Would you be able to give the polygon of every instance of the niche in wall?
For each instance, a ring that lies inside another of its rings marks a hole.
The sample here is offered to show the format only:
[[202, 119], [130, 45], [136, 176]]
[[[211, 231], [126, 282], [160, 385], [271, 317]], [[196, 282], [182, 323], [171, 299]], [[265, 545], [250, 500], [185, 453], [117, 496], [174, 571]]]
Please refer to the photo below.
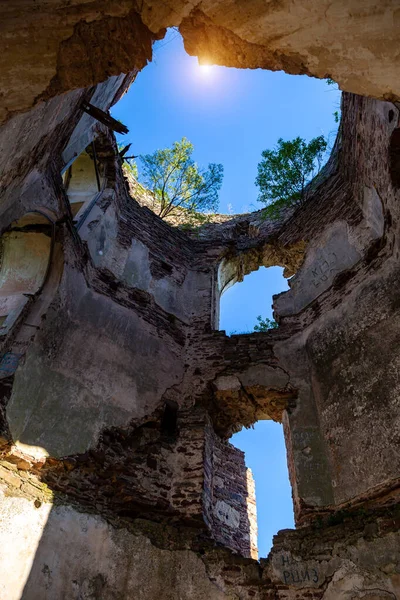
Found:
[[10, 227], [0, 238], [0, 335], [6, 335], [14, 324], [31, 297], [38, 293], [44, 283], [48, 269], [51, 255], [52, 233], [52, 225], [44, 215], [33, 212], [26, 215], [14, 223]]
[[104, 186], [105, 178], [101, 172], [99, 162], [92, 144], [83, 152], [74, 161], [63, 174], [63, 182], [70, 205], [71, 211], [75, 221], [79, 221], [80, 217], [90, 202], [100, 193]]

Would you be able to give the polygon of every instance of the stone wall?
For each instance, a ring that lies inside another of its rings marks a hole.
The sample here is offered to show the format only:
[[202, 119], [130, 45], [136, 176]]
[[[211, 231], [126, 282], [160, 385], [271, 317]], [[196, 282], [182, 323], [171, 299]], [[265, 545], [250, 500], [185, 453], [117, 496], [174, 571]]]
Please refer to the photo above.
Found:
[[206, 522], [208, 522], [215, 540], [224, 546], [238, 552], [241, 556], [258, 558], [257, 539], [256, 493], [253, 477], [250, 469], [246, 468], [244, 453], [227, 442], [223, 442], [209, 429], [205, 455], [205, 474], [208, 479], [204, 497]]
[[[341, 125], [332, 156], [319, 176], [310, 185], [307, 203], [271, 222], [258, 213], [243, 215], [190, 232], [171, 227], [130, 196], [113, 134], [82, 110], [83, 99], [106, 111], [134, 79], [137, 70], [123, 76], [120, 68], [143, 66], [163, 25], [180, 24], [188, 48], [204, 56], [204, 41], [215, 60], [243, 66], [285, 67], [287, 71], [337, 75], [346, 87], [393, 99], [397, 93], [393, 76], [395, 52], [382, 62], [380, 43], [392, 39], [395, 14], [390, 1], [385, 12], [369, 5], [336, 8], [333, 27], [327, 16], [333, 7], [294, 3], [289, 12], [255, 3], [249, 10], [239, 3], [231, 12], [226, 2], [202, 3], [202, 13], [183, 3], [176, 7], [144, 3], [137, 13], [130, 2], [66, 6], [63, 24], [46, 10], [42, 30], [27, 21], [20, 30], [20, 5], [7, 7], [8, 51], [19, 48], [29, 86], [22, 77], [14, 88], [7, 62], [4, 97], [15, 102], [2, 113], [7, 120], [1, 131], [0, 219], [5, 241], [17, 232], [32, 233], [26, 214], [39, 209], [46, 222], [46, 243], [50, 256], [19, 315], [1, 335], [0, 448], [2, 573], [10, 574], [0, 582], [3, 599], [143, 599], [314, 599], [397, 598], [399, 592], [399, 412], [398, 408], [399, 302], [399, 192], [392, 136], [400, 121], [396, 104], [344, 93]], [[232, 432], [266, 417], [283, 422], [298, 530], [279, 532], [269, 557], [255, 562], [254, 490], [241, 453], [226, 442]], [[217, 329], [219, 294], [230, 284], [261, 265], [281, 264], [292, 277], [289, 291], [273, 299], [279, 330], [228, 338]], [[94, 141], [103, 184], [74, 221], [61, 173]], [[46, 60], [36, 78], [30, 34], [41, 30], [40, 44], [46, 43]], [[7, 304], [12, 285], [30, 262], [22, 260], [27, 248], [19, 245], [17, 276], [2, 278], [3, 301]], [[319, 62], [305, 38], [328, 41], [332, 53]], [[352, 59], [355, 26], [369, 22], [370, 31]], [[286, 13], [288, 29], [276, 38], [275, 17]], [[301, 23], [307, 8], [313, 20], [288, 36], [292, 21]], [[121, 41], [120, 52], [114, 53], [115, 32]], [[42, 4], [34, 11], [40, 25]]]
[[67, 504], [59, 497], [54, 504], [36, 486], [30, 486], [27, 477], [22, 478], [24, 489], [16, 492], [17, 475], [10, 473], [6, 484], [0, 468], [2, 483], [0, 560], [9, 576], [0, 579], [0, 597], [9, 600], [38, 600], [44, 598], [70, 598], [74, 600], [123, 599], [136, 597], [139, 589], [142, 600], [153, 600], [157, 596], [166, 600], [182, 597], [192, 600], [290, 600], [337, 600], [369, 598], [379, 600], [394, 600], [400, 592], [399, 565], [399, 510], [387, 508], [372, 512], [344, 513], [327, 522], [295, 531], [282, 531], [274, 539], [274, 547], [269, 557], [259, 562], [241, 557], [203, 539], [194, 528], [176, 528], [141, 520], [133, 522], [114, 518], [110, 522], [93, 512], [85, 512], [76, 505]]
[[317, 3], [313, 0], [296, 0], [289, 4], [268, 5], [258, 0], [250, 6], [243, 0], [234, 4], [229, 0], [204, 0], [199, 7], [186, 0], [149, 0], [138, 2], [108, 0], [89, 2], [77, 1], [71, 6], [63, 0], [56, 0], [51, 11], [43, 0], [37, 3], [37, 9], [31, 14], [29, 0], [23, 0], [16, 5], [8, 3], [2, 9], [4, 41], [1, 50], [1, 88], [3, 92], [0, 117], [2, 122], [43, 101], [71, 90], [88, 87], [104, 81], [109, 77], [143, 68], [151, 56], [151, 42], [165, 35], [165, 27], [178, 26], [184, 38], [187, 51], [205, 62], [245, 68], [262, 68], [323, 77], [331, 76], [346, 91], [388, 99], [399, 99], [397, 53], [397, 32], [398, 6], [396, 0], [389, 0], [377, 7], [373, 0], [351, 0], [332, 6], [327, 0]]

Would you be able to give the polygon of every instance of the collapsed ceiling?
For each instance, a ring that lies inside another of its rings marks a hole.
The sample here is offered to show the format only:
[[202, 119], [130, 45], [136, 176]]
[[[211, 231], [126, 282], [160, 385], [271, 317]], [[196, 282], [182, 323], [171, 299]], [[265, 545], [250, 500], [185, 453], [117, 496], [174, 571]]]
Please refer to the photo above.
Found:
[[204, 0], [198, 3], [186, 0], [95, 0], [91, 2], [59, 0], [49, 3], [43, 0], [37, 0], [33, 9], [30, 0], [2, 4], [0, 68], [0, 122], [16, 112], [26, 111], [40, 101], [70, 90], [95, 85], [110, 76], [143, 68], [151, 56], [151, 41], [165, 35], [165, 27], [178, 26], [183, 36], [186, 49], [190, 54], [198, 55], [201, 61], [243, 68], [282, 69], [289, 73], [333, 78], [343, 90], [389, 100], [400, 98], [400, 83], [396, 75], [399, 58], [398, 33], [400, 21], [400, 10], [397, 0], [334, 0], [250, 0]]

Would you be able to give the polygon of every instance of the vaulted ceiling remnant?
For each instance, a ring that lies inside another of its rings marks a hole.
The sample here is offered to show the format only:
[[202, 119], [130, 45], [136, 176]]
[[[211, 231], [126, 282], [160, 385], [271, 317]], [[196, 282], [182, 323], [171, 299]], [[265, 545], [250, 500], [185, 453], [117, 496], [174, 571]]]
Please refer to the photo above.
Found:
[[218, 377], [213, 381], [215, 403], [209, 408], [217, 434], [227, 438], [244, 427], [250, 427], [260, 420], [273, 420], [277, 422], [282, 422], [284, 412], [295, 407], [296, 391], [290, 388], [289, 375], [279, 368], [265, 364], [251, 366], [242, 372], [233, 375], [225, 374]]
[[297, 0], [237, 2], [230, 0], [215, 2], [206, 0], [200, 3], [182, 22], [180, 29], [185, 40], [185, 48], [191, 54], [199, 56], [200, 60], [214, 62], [221, 65], [243, 68], [263, 68], [273, 70], [282, 70], [292, 74], [305, 74], [321, 78], [332, 77], [344, 91], [387, 99], [394, 99], [400, 95], [400, 89], [393, 76], [397, 71], [398, 52], [397, 47], [399, 16], [398, 5], [395, 0], [376, 3], [372, 0], [329, 1]]
[[221, 294], [234, 284], [242, 281], [245, 276], [261, 267], [280, 266], [284, 267], [284, 277], [290, 278], [297, 272], [303, 261], [306, 242], [301, 240], [292, 245], [282, 246], [278, 244], [270, 243], [260, 247], [248, 250], [247, 252], [235, 253], [230, 256], [228, 255], [221, 261], [218, 271], [218, 291]]
[[2, 4], [2, 44], [0, 56], [0, 85], [2, 92], [0, 107], [0, 122], [15, 113], [27, 110], [38, 102], [73, 89], [91, 86], [113, 76], [143, 68], [151, 56], [151, 41], [164, 35], [166, 27], [175, 26], [180, 28], [188, 52], [207, 62], [243, 68], [263, 68], [321, 77], [332, 77], [344, 90], [385, 99], [400, 99], [400, 89], [397, 76], [399, 11], [397, 0], [387, 0], [377, 3], [373, 0], [321, 0], [287, 0], [266, 2], [262, 0], [204, 0], [195, 6], [187, 0], [137, 0], [133, 1], [97, 0], [89, 2], [57, 0], [50, 5], [42, 0], [36, 1], [34, 12], [30, 0]]

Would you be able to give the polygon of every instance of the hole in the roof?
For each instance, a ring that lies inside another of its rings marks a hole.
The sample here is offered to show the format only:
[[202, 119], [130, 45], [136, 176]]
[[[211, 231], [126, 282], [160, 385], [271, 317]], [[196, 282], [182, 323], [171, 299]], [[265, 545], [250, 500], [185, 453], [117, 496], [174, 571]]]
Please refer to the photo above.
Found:
[[[335, 85], [313, 78], [263, 70], [236, 69], [198, 63], [198, 59], [186, 54], [180, 34], [171, 28], [165, 38], [155, 44], [153, 61], [140, 73], [128, 92], [112, 109], [113, 116], [127, 125], [135, 135], [120, 137], [121, 147], [133, 143], [124, 158], [125, 167], [133, 179], [133, 195], [141, 203], [145, 204], [170, 223], [185, 228], [197, 227], [205, 222], [226, 220], [231, 215], [251, 212], [265, 208], [265, 203], [258, 200], [267, 197], [255, 183], [263, 151], [276, 149], [280, 138], [286, 142], [298, 138], [307, 144], [314, 139], [323, 139], [324, 143], [311, 171], [305, 178], [306, 183], [316, 173], [328, 157], [336, 136], [339, 118], [340, 92]], [[181, 173], [172, 159], [169, 177], [166, 186], [153, 162], [145, 161], [158, 150], [172, 149], [174, 143], [179, 143], [184, 138], [194, 146], [189, 157], [201, 168], [207, 184], [214, 178], [215, 186], [194, 198], [202, 201], [193, 203], [193, 196], [186, 185], [176, 193], [176, 185]], [[297, 189], [287, 194], [289, 202], [300, 202], [303, 190]], [[209, 164], [216, 166], [222, 165], [223, 174], [217, 170], [210, 174]]]

